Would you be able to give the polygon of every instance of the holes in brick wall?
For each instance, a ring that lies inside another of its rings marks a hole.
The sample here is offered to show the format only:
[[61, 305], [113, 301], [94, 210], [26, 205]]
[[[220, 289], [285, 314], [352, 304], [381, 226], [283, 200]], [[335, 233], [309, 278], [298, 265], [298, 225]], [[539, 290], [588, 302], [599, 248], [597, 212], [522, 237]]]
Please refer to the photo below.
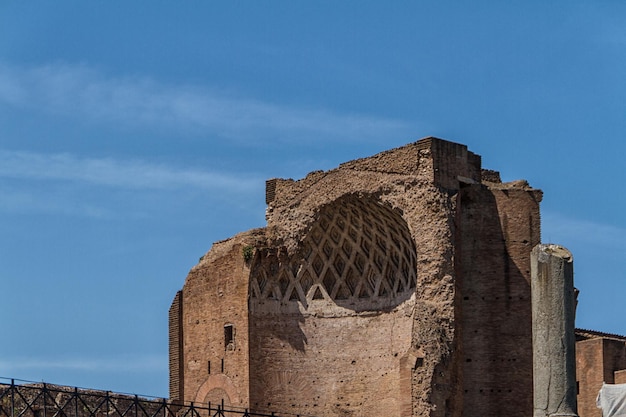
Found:
[[224, 327], [224, 342], [225, 350], [228, 351], [233, 351], [235, 350], [234, 331], [234, 326], [231, 324], [226, 324]]

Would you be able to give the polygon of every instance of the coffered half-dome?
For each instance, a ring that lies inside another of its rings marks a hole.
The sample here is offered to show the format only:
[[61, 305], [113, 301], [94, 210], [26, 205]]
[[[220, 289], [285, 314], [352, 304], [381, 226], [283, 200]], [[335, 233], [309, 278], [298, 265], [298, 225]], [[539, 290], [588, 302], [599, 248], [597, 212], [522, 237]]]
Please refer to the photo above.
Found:
[[416, 250], [407, 225], [401, 215], [386, 205], [370, 197], [348, 195], [320, 208], [316, 219], [307, 231], [296, 255], [288, 259], [281, 259], [280, 255], [263, 254], [257, 257], [252, 273], [250, 291], [252, 300], [276, 300], [283, 303], [298, 302], [306, 308], [320, 300], [329, 301], [344, 307], [362, 310], [377, 309], [393, 305], [409, 297], [416, 284]]

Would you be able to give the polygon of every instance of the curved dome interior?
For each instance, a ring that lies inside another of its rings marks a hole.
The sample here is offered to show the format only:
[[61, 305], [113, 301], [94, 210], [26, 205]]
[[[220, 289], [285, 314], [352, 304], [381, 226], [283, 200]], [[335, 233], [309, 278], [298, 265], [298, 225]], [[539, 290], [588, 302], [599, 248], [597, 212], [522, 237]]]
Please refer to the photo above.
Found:
[[317, 220], [313, 223], [302, 242], [300, 252], [288, 262], [280, 262], [277, 258], [268, 263], [257, 262], [253, 271], [250, 289], [252, 299], [270, 299], [284, 301], [299, 301], [306, 306], [317, 300], [325, 300], [344, 305], [372, 301], [393, 300], [410, 292], [416, 285], [416, 250], [407, 225], [401, 216], [386, 206], [372, 199], [350, 195], [321, 208]]

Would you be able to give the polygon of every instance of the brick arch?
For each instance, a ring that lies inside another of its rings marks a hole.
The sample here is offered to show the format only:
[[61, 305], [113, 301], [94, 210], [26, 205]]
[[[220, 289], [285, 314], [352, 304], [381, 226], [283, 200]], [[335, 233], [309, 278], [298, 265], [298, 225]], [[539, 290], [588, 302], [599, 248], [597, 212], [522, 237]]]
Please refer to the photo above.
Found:
[[230, 404], [234, 405], [238, 405], [240, 401], [236, 388], [231, 379], [225, 375], [221, 374], [219, 375], [210, 375], [200, 387], [196, 394], [194, 402], [199, 403], [203, 403], [211, 391], [218, 389], [223, 390], [229, 399]]
[[280, 255], [261, 257], [253, 269], [250, 287], [251, 299], [264, 300], [275, 300], [285, 303], [295, 301], [307, 306], [316, 300], [323, 300], [341, 304], [364, 305], [374, 301], [377, 309], [381, 306], [380, 301], [387, 303], [403, 298], [414, 291], [416, 283], [416, 249], [407, 223], [398, 212], [371, 197], [350, 194], [342, 197], [320, 208], [315, 220], [308, 229], [296, 255], [290, 259], [282, 259]]

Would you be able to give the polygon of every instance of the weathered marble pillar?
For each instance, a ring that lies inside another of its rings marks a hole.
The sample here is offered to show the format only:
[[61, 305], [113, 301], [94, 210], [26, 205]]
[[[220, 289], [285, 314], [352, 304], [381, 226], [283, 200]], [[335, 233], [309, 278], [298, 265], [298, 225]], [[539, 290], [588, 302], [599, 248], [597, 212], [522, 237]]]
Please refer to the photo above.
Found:
[[534, 410], [534, 417], [559, 416], [577, 416], [575, 346], [574, 322], [575, 312], [575, 298], [573, 282], [573, 263], [572, 254], [563, 247], [551, 244], [539, 244], [531, 251], [532, 330], [533, 354]]

